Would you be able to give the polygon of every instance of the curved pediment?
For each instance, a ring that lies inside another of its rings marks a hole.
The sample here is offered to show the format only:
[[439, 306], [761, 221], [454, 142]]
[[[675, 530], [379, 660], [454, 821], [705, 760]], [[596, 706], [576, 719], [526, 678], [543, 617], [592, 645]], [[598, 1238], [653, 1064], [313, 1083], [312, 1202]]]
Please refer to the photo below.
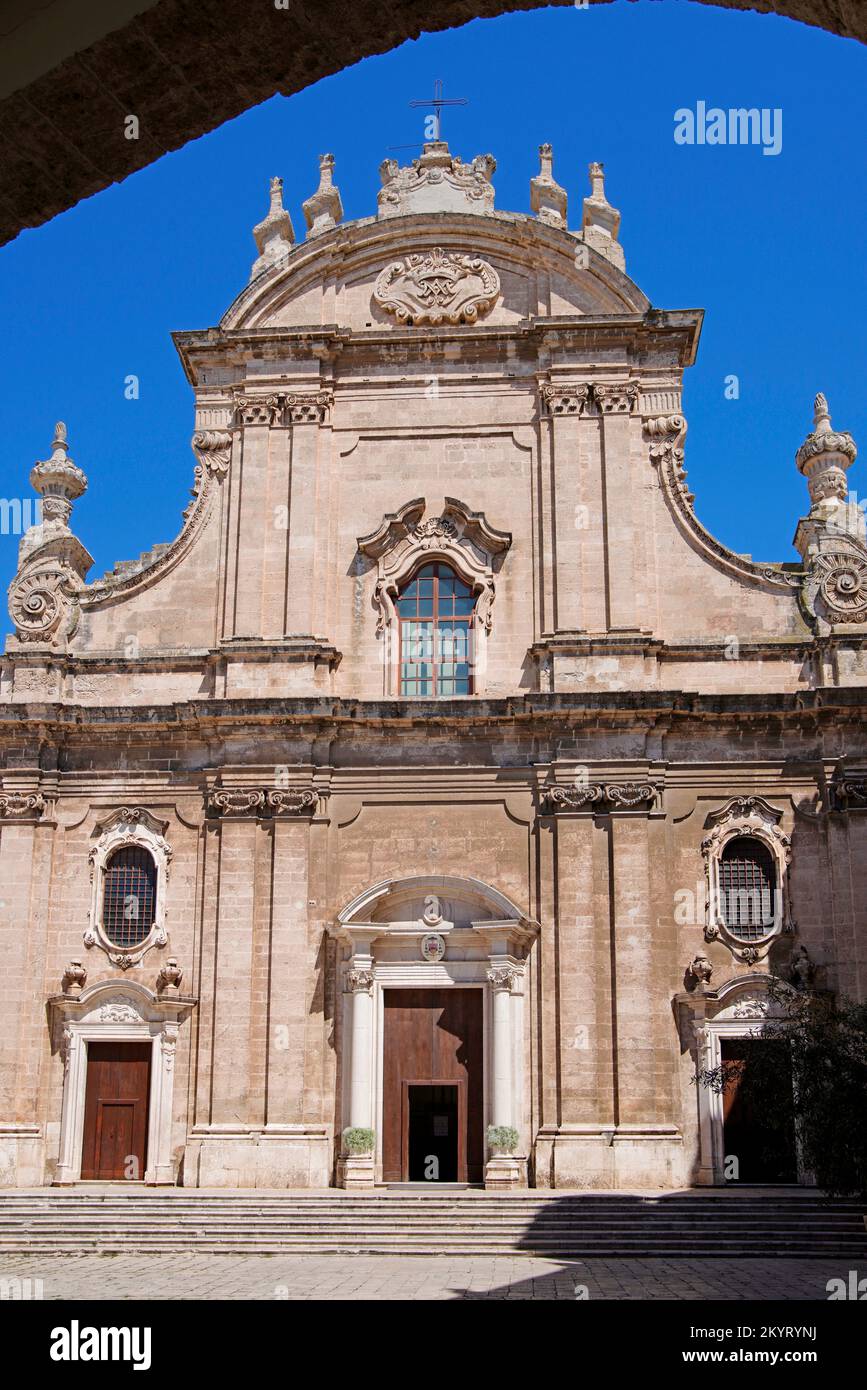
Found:
[[344, 927], [380, 923], [440, 929], [444, 926], [468, 927], [486, 922], [507, 923], [532, 932], [538, 927], [504, 894], [481, 880], [443, 875], [414, 875], [382, 881], [358, 894], [338, 915], [338, 922]]
[[644, 313], [651, 307], [646, 297], [624, 273], [575, 234], [519, 214], [438, 212], [360, 221], [342, 226], [294, 248], [250, 283], [229, 309], [220, 323], [223, 329], [252, 331], [334, 324], [354, 330], [469, 324], [502, 325], [536, 317]]

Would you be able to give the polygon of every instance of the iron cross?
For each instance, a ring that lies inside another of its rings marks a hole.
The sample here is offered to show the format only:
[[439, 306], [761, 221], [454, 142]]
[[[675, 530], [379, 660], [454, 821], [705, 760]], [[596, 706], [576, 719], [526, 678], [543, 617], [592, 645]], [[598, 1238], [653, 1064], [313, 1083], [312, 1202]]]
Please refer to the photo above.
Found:
[[438, 142], [441, 138], [441, 115], [442, 107], [468, 104], [468, 98], [457, 98], [447, 99], [443, 97], [443, 83], [441, 79], [435, 79], [434, 86], [434, 99], [416, 99], [409, 102], [411, 107], [434, 107], [434, 132], [432, 138]]

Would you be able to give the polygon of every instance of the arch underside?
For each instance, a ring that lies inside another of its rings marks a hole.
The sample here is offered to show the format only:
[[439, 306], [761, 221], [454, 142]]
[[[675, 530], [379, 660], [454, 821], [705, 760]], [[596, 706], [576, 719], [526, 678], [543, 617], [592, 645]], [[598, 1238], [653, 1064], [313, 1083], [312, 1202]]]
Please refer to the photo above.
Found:
[[[35, 226], [279, 92], [288, 96], [368, 56], [384, 53], [422, 34], [509, 12], [540, 7], [540, 0], [434, 0], [422, 7], [363, 0], [348, 8], [342, 0], [319, 0], [315, 6], [280, 9], [264, 4], [251, 24], [248, 0], [227, 0], [209, 8], [207, 25], [191, 0], [159, 0], [149, 5], [116, 2], [113, 6], [83, 7], [64, 35], [46, 32], [42, 10], [36, 10], [5, 38], [0, 66], [0, 115], [6, 136], [0, 168], [0, 245], [24, 228]], [[719, 7], [775, 14], [824, 28], [839, 35], [867, 42], [867, 7], [839, 0], [698, 0]], [[122, 112], [136, 113], [140, 138], [123, 138]], [[548, 4], [570, 7], [574, 0], [546, 0]]]

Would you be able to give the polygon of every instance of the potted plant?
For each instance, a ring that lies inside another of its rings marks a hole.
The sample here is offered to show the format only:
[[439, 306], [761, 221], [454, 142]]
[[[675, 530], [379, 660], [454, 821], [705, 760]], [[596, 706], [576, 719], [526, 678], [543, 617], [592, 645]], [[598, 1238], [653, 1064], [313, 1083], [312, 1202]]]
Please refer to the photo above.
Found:
[[374, 1130], [360, 1127], [347, 1127], [342, 1132], [342, 1152], [344, 1157], [368, 1157], [372, 1155], [374, 1146]]
[[487, 1140], [490, 1153], [492, 1157], [503, 1157], [513, 1155], [517, 1150], [519, 1139], [518, 1131], [510, 1126], [498, 1126], [490, 1125], [487, 1130]]

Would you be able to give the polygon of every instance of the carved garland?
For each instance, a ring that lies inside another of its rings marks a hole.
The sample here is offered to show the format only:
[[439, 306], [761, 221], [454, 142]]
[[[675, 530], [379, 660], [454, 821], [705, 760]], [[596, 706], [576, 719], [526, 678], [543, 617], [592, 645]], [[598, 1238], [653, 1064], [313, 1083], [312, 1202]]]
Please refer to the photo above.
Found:
[[[98, 947], [106, 953], [113, 964], [124, 970], [139, 964], [148, 951], [154, 947], [163, 947], [169, 942], [165, 925], [166, 911], [166, 887], [173, 850], [164, 837], [165, 826], [142, 808], [122, 807], [97, 825], [100, 837], [89, 853], [92, 896], [89, 923], [83, 938], [87, 948]], [[107, 867], [113, 853], [124, 846], [141, 846], [149, 852], [156, 866], [156, 888], [153, 923], [146, 937], [132, 949], [126, 950], [111, 941], [105, 933], [102, 920], [105, 876]]]
[[566, 787], [554, 786], [543, 790], [543, 806], [549, 815], [562, 811], [580, 810], [587, 807], [627, 809], [654, 804], [658, 791], [650, 782], [626, 782], [622, 783], [594, 783]]
[[[790, 838], [780, 829], [781, 811], [759, 796], [740, 796], [732, 798], [721, 808], [709, 816], [710, 832], [701, 842], [707, 888], [705, 940], [721, 940], [736, 958], [748, 964], [754, 964], [765, 957], [774, 939], [782, 933], [795, 931], [789, 909], [787, 872], [791, 857]], [[773, 926], [756, 942], [746, 942], [728, 929], [722, 911], [719, 866], [723, 849], [728, 842], [739, 837], [753, 838], [764, 844], [771, 852], [776, 872]]]
[[258, 818], [266, 818], [282, 815], [296, 815], [317, 809], [320, 796], [327, 793], [309, 787], [297, 788], [265, 788], [215, 789], [205, 794], [205, 811], [208, 818], [231, 816], [252, 816]]
[[0, 793], [0, 819], [35, 819], [41, 817], [51, 805], [41, 793], [19, 793], [11, 792]]

